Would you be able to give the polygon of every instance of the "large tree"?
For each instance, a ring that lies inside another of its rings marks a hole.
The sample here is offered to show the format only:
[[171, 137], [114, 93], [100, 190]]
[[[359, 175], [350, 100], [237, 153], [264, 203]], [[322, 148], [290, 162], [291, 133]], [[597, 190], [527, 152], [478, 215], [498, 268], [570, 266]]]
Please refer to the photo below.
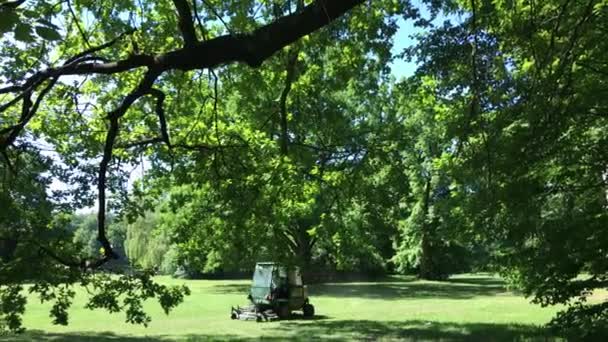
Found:
[[[99, 292], [90, 298], [89, 306], [115, 311], [124, 306], [118, 302], [124, 292], [129, 298], [125, 300], [127, 320], [145, 324], [149, 319], [142, 310], [140, 301], [157, 295], [166, 311], [182, 299], [187, 290], [166, 288], [150, 281], [149, 274], [119, 278], [96, 277], [91, 271], [117, 257], [107, 236], [107, 211], [124, 206], [128, 180], [128, 167], [137, 164], [143, 157], [141, 150], [147, 150], [178, 158], [179, 152], [223, 149], [221, 140], [208, 145], [207, 134], [194, 141], [180, 140], [187, 132], [169, 129], [175, 116], [177, 128], [186, 130], [185, 122], [197, 126], [196, 115], [188, 110], [196, 99], [194, 93], [181, 94], [184, 90], [197, 85], [210, 91], [217, 90], [216, 70], [220, 71], [231, 63], [242, 63], [255, 69], [278, 51], [330, 23], [363, 2], [362, 0], [261, 2], [255, 1], [226, 2], [218, 1], [120, 1], [104, 2], [72, 0], [56, 2], [20, 1], [0, 1], [0, 30], [3, 34], [0, 49], [0, 62], [3, 66], [0, 76], [0, 150], [4, 183], [12, 187], [19, 185], [12, 178], [29, 176], [21, 169], [27, 156], [36, 156], [42, 147], [53, 162], [49, 172], [66, 184], [44, 207], [46, 190], [29, 192], [41, 196], [41, 207], [20, 208], [32, 219], [41, 216], [47, 221], [35, 223], [44, 226], [51, 225], [50, 212], [57, 217], [61, 210], [97, 204], [97, 237], [101, 245], [101, 255], [91, 258], [70, 248], [59, 238], [56, 244], [41, 234], [30, 234], [28, 239], [15, 239], [17, 232], [28, 229], [25, 220], [3, 228], [3, 271], [17, 268], [25, 258], [10, 257], [28, 249], [42, 259], [64, 271], [49, 276], [48, 272], [33, 273], [27, 280], [37, 283], [33, 288], [44, 300], [55, 300], [53, 314], [57, 323], [67, 323], [66, 309], [73, 294], [67, 287], [76, 282], [92, 284]], [[3, 299], [23, 299], [19, 279], [8, 278], [2, 285]], [[5, 303], [0, 306], [3, 314], [13, 318], [24, 306]], [[2, 191], [3, 202], [19, 204], [18, 191]], [[155, 170], [163, 170], [171, 165], [165, 159], [147, 158]], [[217, 108], [218, 92], [214, 91], [214, 106], [203, 108], [207, 117]], [[202, 76], [208, 71], [216, 79], [201, 86]], [[19, 323], [16, 317], [10, 327], [17, 330]]]
[[[326, 30], [293, 45], [287, 50], [280, 53], [256, 70], [239, 65], [229, 66], [217, 75], [220, 100], [210, 103], [214, 115], [200, 120], [200, 126], [184, 138], [191, 145], [201, 144], [201, 136], [223, 146], [220, 151], [208, 151], [209, 158], [200, 158], [200, 151], [192, 151], [189, 157], [176, 160], [167, 155], [166, 163], [174, 160], [171, 178], [182, 184], [171, 195], [177, 214], [173, 227], [184, 260], [195, 264], [200, 271], [231, 270], [241, 267], [250, 268], [253, 261], [260, 258], [277, 258], [306, 266], [320, 259], [320, 248], [333, 267], [352, 268], [361, 260], [371, 259], [363, 246], [370, 241], [359, 234], [373, 235], [374, 229], [368, 225], [357, 232], [347, 232], [341, 213], [353, 197], [354, 171], [367, 161], [367, 137], [380, 126], [369, 124], [387, 93], [382, 84], [387, 81], [390, 50], [400, 6], [386, 6], [389, 2], [376, 2], [364, 12], [355, 11], [348, 20], [340, 20]], [[167, 173], [148, 173], [149, 178], [158, 184], [148, 188], [148, 198], [159, 192], [155, 188], [166, 186]], [[368, 98], [361, 101], [360, 94], [366, 94]], [[336, 247], [338, 239], [343, 242], [340, 248]], [[206, 127], [211, 128], [211, 135], [205, 132]], [[202, 108], [205, 103], [191, 104]]]
[[606, 72], [606, 42], [602, 37], [606, 34], [607, 3], [602, 1], [465, 1], [459, 2], [460, 10], [470, 14], [460, 23], [448, 23], [428, 34], [412, 52], [422, 62], [418, 74], [430, 76], [439, 81], [439, 96], [448, 104], [456, 125], [448, 126], [452, 152], [453, 172], [452, 196], [459, 199], [461, 208], [473, 223], [472, 227], [492, 250], [496, 266], [537, 303], [544, 305], [570, 303], [569, 310], [558, 315], [553, 323], [559, 329], [578, 328], [577, 336], [598, 336], [605, 332], [608, 310], [607, 302], [587, 304], [586, 299], [595, 291], [606, 287], [607, 207], [607, 169]]
[[[363, 1], [317, 1], [291, 14], [282, 16], [270, 22], [259, 22], [245, 15], [262, 4], [244, 2], [235, 8], [226, 7], [216, 10], [211, 4], [202, 15], [207, 14], [203, 19], [224, 20], [222, 15], [231, 14], [233, 20], [245, 20], [251, 30], [214, 36], [203, 26], [195, 26], [195, 20], [202, 20], [187, 0], [175, 0], [172, 7], [168, 2], [142, 3], [143, 8], [130, 1], [102, 4], [85, 1], [68, 2], [55, 5], [36, 3], [29, 6], [22, 1], [3, 3], [0, 12], [5, 23], [4, 31], [13, 30], [15, 40], [4, 39], [3, 52], [15, 60], [3, 76], [7, 85], [0, 90], [0, 94], [7, 94], [1, 107], [4, 125], [0, 144], [6, 163], [11, 163], [10, 149], [19, 137], [23, 137], [28, 124], [35, 118], [38, 110], [47, 110], [50, 116], [54, 108], [44, 108], [43, 100], [47, 96], [49, 102], [68, 98], [67, 103], [78, 116], [79, 102], [89, 101], [80, 97], [96, 98], [98, 103], [105, 99], [103, 93], [110, 93], [112, 97], [100, 112], [92, 111], [84, 114], [104, 114], [107, 124], [97, 176], [98, 202], [98, 237], [105, 250], [104, 259], [94, 262], [93, 266], [115, 256], [105, 234], [106, 192], [108, 169], [116, 148], [120, 145], [119, 133], [122, 120], [136, 101], [143, 97], [152, 97], [155, 101], [155, 113], [158, 117], [158, 127], [149, 137], [172, 147], [166, 124], [164, 102], [167, 96], [163, 90], [163, 84], [173, 70], [178, 76], [188, 71], [214, 68], [227, 63], [242, 62], [252, 67], [257, 67], [275, 52], [332, 21]], [[67, 76], [87, 76], [78, 87], [71, 87], [58, 81]], [[33, 137], [55, 141], [59, 139], [47, 126]], [[54, 20], [72, 23], [63, 28], [66, 37], [61, 37], [61, 28], [55, 29]], [[119, 44], [124, 35], [140, 35], [131, 39], [131, 44]], [[38, 51], [37, 60], [30, 66], [30, 51]], [[14, 53], [23, 43], [28, 48], [21, 54]], [[32, 36], [32, 27], [42, 39]], [[101, 20], [92, 24], [87, 23], [97, 17]], [[122, 130], [128, 131], [130, 127], [124, 123]], [[143, 142], [124, 142], [129, 146]]]

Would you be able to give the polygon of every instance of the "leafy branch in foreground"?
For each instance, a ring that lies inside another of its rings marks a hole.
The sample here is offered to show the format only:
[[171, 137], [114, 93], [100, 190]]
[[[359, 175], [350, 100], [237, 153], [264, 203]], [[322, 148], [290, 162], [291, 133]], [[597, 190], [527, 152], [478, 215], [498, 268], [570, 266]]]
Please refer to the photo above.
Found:
[[125, 312], [125, 322], [147, 326], [152, 319], [144, 310], [143, 303], [151, 299], [156, 299], [166, 314], [183, 302], [184, 298], [190, 294], [189, 288], [185, 286], [168, 286], [156, 283], [152, 278], [153, 271], [143, 271], [132, 274], [115, 275], [104, 273], [93, 273], [84, 275], [74, 283], [62, 283], [40, 282], [27, 287], [20, 285], [0, 285], [0, 323], [0, 331], [23, 332], [21, 316], [24, 312], [27, 301], [26, 293], [38, 295], [40, 301], [52, 303], [50, 314], [53, 324], [67, 325], [69, 318], [68, 311], [76, 294], [75, 287], [80, 286], [87, 290], [89, 297], [86, 303], [86, 309], [103, 309], [110, 313]]

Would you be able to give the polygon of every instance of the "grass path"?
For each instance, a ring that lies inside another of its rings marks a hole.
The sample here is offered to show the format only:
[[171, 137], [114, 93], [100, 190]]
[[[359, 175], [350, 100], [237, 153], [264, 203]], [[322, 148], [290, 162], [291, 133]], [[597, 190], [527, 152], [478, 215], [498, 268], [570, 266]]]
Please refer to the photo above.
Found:
[[29, 330], [25, 335], [0, 338], [0, 341], [36, 340], [41, 341], [153, 341], [180, 340], [193, 341], [224, 340], [295, 340], [315, 340], [324, 339], [340, 341], [361, 340], [464, 341], [474, 340], [481, 341], [544, 340], [548, 338], [539, 326], [549, 321], [559, 308], [542, 308], [528, 303], [526, 299], [507, 291], [500, 279], [484, 275], [461, 275], [442, 283], [415, 280], [407, 277], [390, 277], [378, 282], [358, 282], [315, 285], [310, 287], [311, 299], [319, 316], [314, 320], [293, 319], [287, 321], [264, 323], [233, 321], [229, 319], [230, 305], [245, 304], [249, 281], [217, 280], [179, 280], [160, 278], [163, 283], [188, 284], [193, 294], [167, 317], [156, 303], [148, 303], [153, 320], [148, 328], [126, 324], [122, 314], [108, 314], [102, 311], [91, 311], [84, 309], [84, 295], [79, 293], [70, 312], [70, 325], [66, 327], [52, 325], [48, 316], [49, 305], [41, 304], [32, 297], [23, 322]]

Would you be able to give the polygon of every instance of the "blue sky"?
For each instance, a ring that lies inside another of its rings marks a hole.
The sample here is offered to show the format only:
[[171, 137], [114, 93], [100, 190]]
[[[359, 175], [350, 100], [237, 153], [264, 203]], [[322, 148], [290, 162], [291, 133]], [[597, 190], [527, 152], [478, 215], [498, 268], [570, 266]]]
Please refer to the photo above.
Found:
[[[404, 20], [402, 17], [398, 22], [399, 28], [394, 38], [394, 44], [392, 50], [391, 49], [393, 55], [399, 54], [406, 48], [416, 44], [416, 40], [410, 36], [423, 32], [424, 30], [413, 26], [413, 20]], [[402, 59], [396, 59], [392, 64], [391, 69], [393, 74], [397, 79], [410, 76], [416, 71], [416, 64], [414, 61], [408, 62]]]
[[[402, 52], [406, 48], [415, 45], [418, 41], [411, 36], [423, 33], [429, 30], [414, 26], [414, 21], [410, 19], [406, 20], [402, 18], [398, 22], [398, 30], [394, 38], [394, 45], [392, 49], [392, 54], [396, 55]], [[407, 62], [402, 59], [396, 59], [391, 66], [393, 75], [398, 79], [402, 77], [412, 76], [416, 69], [417, 65], [415, 61]], [[463, 19], [456, 15], [444, 15], [440, 13], [432, 23], [435, 25], [442, 25], [445, 20], [450, 20], [453, 22], [459, 22]], [[412, 0], [412, 5], [418, 8], [422, 16], [427, 19], [430, 19], [430, 13], [425, 5], [421, 4], [420, 0]]]

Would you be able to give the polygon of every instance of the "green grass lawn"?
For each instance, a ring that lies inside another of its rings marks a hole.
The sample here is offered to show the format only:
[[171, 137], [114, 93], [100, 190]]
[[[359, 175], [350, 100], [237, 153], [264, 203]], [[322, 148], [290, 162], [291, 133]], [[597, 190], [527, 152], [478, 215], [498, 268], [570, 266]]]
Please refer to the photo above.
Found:
[[355, 340], [470, 341], [552, 340], [539, 326], [548, 322], [559, 308], [539, 308], [520, 296], [507, 291], [500, 279], [484, 275], [464, 275], [451, 278], [449, 282], [437, 282], [419, 281], [409, 277], [389, 277], [382, 281], [337, 283], [310, 286], [311, 299], [316, 309], [317, 317], [313, 320], [305, 320], [297, 317], [287, 321], [258, 323], [250, 321], [234, 321], [229, 318], [230, 306], [245, 303], [249, 280], [178, 280], [167, 278], [158, 278], [162, 283], [187, 284], [193, 292], [185, 302], [167, 317], [156, 303], [148, 303], [153, 320], [147, 328], [124, 323], [124, 315], [84, 309], [84, 296], [79, 293], [70, 312], [70, 325], [66, 327], [51, 325], [49, 315], [49, 305], [40, 303], [33, 297], [28, 305], [24, 323], [28, 330], [25, 335], [0, 338], [0, 341], [30, 340], [45, 341], [150, 341], [181, 340], [192, 341], [223, 340], [310, 340], [329, 339], [342, 341]]

